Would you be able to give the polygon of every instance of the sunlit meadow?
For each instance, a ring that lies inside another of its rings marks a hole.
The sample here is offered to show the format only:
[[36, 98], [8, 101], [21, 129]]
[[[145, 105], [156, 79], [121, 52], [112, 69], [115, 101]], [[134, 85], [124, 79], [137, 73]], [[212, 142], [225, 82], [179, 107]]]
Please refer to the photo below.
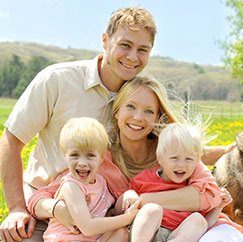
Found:
[[[230, 144], [235, 141], [235, 137], [238, 132], [243, 131], [243, 115], [241, 114], [242, 115], [233, 116], [226, 118], [228, 117], [222, 117], [218, 118], [212, 117], [212, 122], [208, 128], [206, 132], [210, 135], [217, 135], [215, 139], [211, 141], [210, 145], [226, 145]], [[11, 110], [14, 103], [9, 105], [10, 106], [3, 105], [3, 100], [0, 99], [0, 136], [2, 135], [3, 129], [3, 124], [7, 118]], [[22, 153], [23, 162], [23, 166], [26, 167], [27, 163], [28, 157], [36, 142], [36, 138], [30, 142], [26, 145]], [[0, 184], [0, 222], [5, 218], [8, 212], [3, 196], [1, 182]]]

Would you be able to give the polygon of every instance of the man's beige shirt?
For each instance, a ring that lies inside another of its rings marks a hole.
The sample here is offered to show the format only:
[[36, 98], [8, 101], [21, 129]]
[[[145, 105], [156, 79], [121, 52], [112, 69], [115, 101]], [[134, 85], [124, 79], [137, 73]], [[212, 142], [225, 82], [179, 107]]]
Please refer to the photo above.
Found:
[[9, 131], [25, 144], [31, 140], [34, 136], [38, 135], [38, 141], [36, 146], [29, 158], [28, 165], [24, 175], [24, 181], [36, 188], [46, 185], [56, 177], [58, 173], [64, 170], [67, 166], [63, 156], [59, 147], [59, 138], [60, 130], [68, 119], [75, 117], [87, 116], [99, 119], [101, 111], [103, 110], [110, 97], [110, 93], [102, 84], [98, 74], [98, 59], [103, 57], [99, 56], [92, 60], [87, 60], [63, 63], [53, 65], [46, 68], [37, 75], [25, 91], [16, 104], [5, 125]]

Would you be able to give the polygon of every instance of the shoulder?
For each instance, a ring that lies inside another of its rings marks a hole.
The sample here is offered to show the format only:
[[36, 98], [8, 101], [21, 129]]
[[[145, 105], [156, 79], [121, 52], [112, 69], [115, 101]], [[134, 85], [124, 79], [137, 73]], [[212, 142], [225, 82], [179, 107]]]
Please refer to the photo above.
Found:
[[85, 72], [86, 68], [88, 68], [93, 63], [92, 60], [82, 60], [80, 61], [64, 62], [51, 65], [43, 69], [40, 73], [41, 75], [50, 76], [59, 76], [71, 74], [77, 73], [76, 72], [80, 74], [80, 73]]
[[41, 77], [38, 79], [45, 79], [47, 80], [55, 77], [58, 78], [66, 79], [75, 78], [75, 75], [78, 75], [80, 78], [80, 75], [89, 75], [89, 72], [93, 72], [92, 73], [97, 71], [97, 66], [98, 58], [95, 58], [91, 60], [82, 60], [76, 61], [64, 62], [53, 64], [45, 68], [41, 71], [39, 73], [37, 76]]

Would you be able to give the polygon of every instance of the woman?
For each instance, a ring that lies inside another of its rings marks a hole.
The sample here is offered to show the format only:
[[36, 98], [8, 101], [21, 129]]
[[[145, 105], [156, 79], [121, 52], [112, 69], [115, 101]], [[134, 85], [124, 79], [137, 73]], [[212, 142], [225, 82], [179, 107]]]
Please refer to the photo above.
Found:
[[[130, 82], [124, 85], [114, 101], [112, 112], [113, 124], [114, 128], [111, 133], [112, 141], [112, 145], [111, 150], [107, 152], [105, 159], [100, 169], [100, 173], [105, 177], [112, 195], [116, 198], [129, 188], [129, 179], [147, 168], [157, 168], [157, 162], [155, 156], [155, 151], [157, 144], [157, 138], [153, 133], [153, 125], [157, 122], [174, 122], [178, 120], [169, 105], [164, 87], [161, 83], [146, 77], [137, 77]], [[219, 190], [213, 178], [207, 168], [201, 163], [189, 181], [189, 186], [184, 188], [166, 192], [144, 194], [141, 196], [143, 204], [151, 202], [156, 203], [167, 209], [172, 209], [180, 211], [209, 210], [219, 204], [220, 199], [219, 194]], [[36, 193], [30, 202], [30, 210], [37, 218], [48, 218], [54, 215], [61, 222], [68, 226], [73, 225], [72, 230], [74, 226], [62, 201], [57, 201], [50, 199], [58, 186], [59, 177], [54, 183]], [[228, 230], [223, 229], [219, 226], [215, 228], [213, 237], [207, 238], [208, 242], [218, 239], [223, 234], [222, 241], [232, 241], [231, 237], [234, 233], [238, 236], [242, 236], [238, 231], [228, 225], [224, 224]], [[205, 236], [211, 232], [210, 230]]]

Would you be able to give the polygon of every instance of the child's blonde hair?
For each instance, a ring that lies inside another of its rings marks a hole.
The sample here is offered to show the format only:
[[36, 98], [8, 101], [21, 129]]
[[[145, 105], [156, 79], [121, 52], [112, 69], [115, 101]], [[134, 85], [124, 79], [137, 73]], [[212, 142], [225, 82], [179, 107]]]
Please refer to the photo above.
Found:
[[130, 29], [134, 30], [138, 27], [143, 27], [148, 30], [151, 34], [152, 40], [152, 45], [154, 42], [155, 35], [157, 31], [157, 28], [154, 20], [153, 17], [149, 11], [143, 8], [137, 7], [128, 7], [126, 8], [121, 8], [114, 12], [112, 14], [109, 21], [107, 26], [106, 33], [110, 36], [111, 36], [116, 32], [119, 27], [123, 25], [127, 25]]
[[60, 146], [63, 153], [66, 154], [70, 146], [75, 146], [83, 151], [90, 150], [96, 150], [103, 156], [107, 149], [109, 144], [109, 140], [108, 135], [104, 127], [100, 122], [93, 118], [83, 117], [78, 118], [73, 118], [69, 119], [63, 127], [60, 134]]
[[184, 149], [186, 153], [196, 155], [200, 159], [203, 154], [203, 149], [204, 133], [200, 128], [200, 127], [195, 126], [185, 123], [171, 123], [164, 126], [166, 127], [162, 129], [159, 135], [158, 144], [156, 152], [158, 158], [162, 158], [166, 150], [172, 145], [172, 141], [175, 140], [179, 143], [179, 147], [180, 146]]

